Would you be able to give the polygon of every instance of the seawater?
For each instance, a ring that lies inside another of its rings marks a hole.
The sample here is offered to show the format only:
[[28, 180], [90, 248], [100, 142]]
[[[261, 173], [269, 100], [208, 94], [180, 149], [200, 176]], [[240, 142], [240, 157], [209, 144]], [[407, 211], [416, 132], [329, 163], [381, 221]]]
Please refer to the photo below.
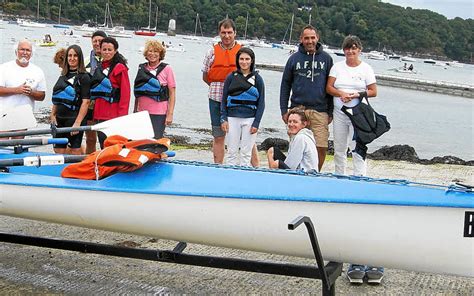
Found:
[[[378, 86], [378, 97], [370, 101], [377, 111], [387, 116], [392, 126], [392, 130], [368, 146], [371, 152], [384, 145], [407, 144], [415, 148], [420, 158], [430, 158], [435, 156], [452, 155], [468, 160], [474, 159], [473, 126], [474, 100], [466, 98], [404, 89]], [[210, 47], [210, 38], [203, 38], [199, 42], [182, 39], [182, 37], [157, 36], [152, 38], [172, 43], [177, 48], [180, 42], [187, 51], [183, 52], [167, 51], [165, 61], [173, 67], [177, 82], [177, 99], [174, 122], [180, 126], [190, 128], [210, 128], [210, 121], [208, 111], [207, 87], [202, 80], [201, 66], [204, 55]], [[0, 32], [1, 51], [0, 58], [1, 63], [14, 59], [14, 46], [17, 41], [24, 38], [39, 42], [45, 34], [51, 34], [57, 46], [49, 48], [35, 47], [33, 61], [45, 71], [48, 89], [45, 101], [36, 104], [37, 109], [49, 107], [52, 88], [59, 75], [59, 69], [52, 61], [53, 55], [59, 47], [66, 47], [73, 44], [79, 44], [87, 56], [91, 48], [90, 38], [82, 37], [82, 32], [76, 31], [74, 36], [63, 36], [63, 30], [51, 27], [43, 28], [23, 28], [16, 25], [4, 24]], [[404, 65], [401, 61], [366, 60], [374, 69], [376, 74], [407, 75], [412, 78], [474, 85], [473, 65], [466, 65], [462, 68], [433, 66], [420, 61], [413, 63], [417, 74], [403, 74], [393, 70]], [[266, 109], [261, 124], [261, 132], [258, 137], [258, 143], [270, 136], [286, 138], [286, 129], [281, 119], [279, 107], [279, 90], [282, 73], [262, 69], [261, 73], [266, 85]], [[146, 61], [140, 51], [148, 37], [134, 36], [130, 39], [119, 38], [119, 50], [128, 60], [130, 79], [132, 83], [136, 75], [138, 64]], [[284, 64], [288, 57], [288, 52], [280, 49], [264, 48], [255, 48], [257, 62], [263, 63]], [[345, 57], [333, 56], [336, 63]], [[190, 133], [188, 137], [198, 136]], [[133, 107], [133, 98], [129, 106]]]

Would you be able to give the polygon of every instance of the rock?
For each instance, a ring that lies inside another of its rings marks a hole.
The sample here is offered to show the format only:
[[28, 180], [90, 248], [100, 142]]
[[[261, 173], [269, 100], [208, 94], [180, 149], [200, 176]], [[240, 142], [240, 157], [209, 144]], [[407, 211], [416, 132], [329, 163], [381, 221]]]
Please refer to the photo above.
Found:
[[414, 148], [408, 145], [396, 145], [392, 146], [384, 146], [374, 152], [367, 155], [368, 158], [376, 160], [401, 160], [406, 161], [413, 162], [417, 163], [419, 160], [418, 156]]
[[188, 136], [165, 134], [165, 137], [169, 138], [172, 144], [177, 145], [182, 145], [184, 146], [189, 145], [190, 141], [190, 139]]
[[289, 146], [289, 142], [286, 140], [285, 140], [278, 138], [267, 138], [259, 145], [257, 147], [259, 151], [265, 151], [269, 149], [271, 147], [276, 147], [280, 149], [282, 151], [288, 151]]
[[430, 165], [431, 164], [438, 164], [436, 163], [445, 164], [450, 164], [463, 165], [467, 165], [467, 162], [459, 158], [454, 156], [448, 155], [449, 156], [438, 157], [434, 157], [430, 160], [428, 161]]
[[414, 148], [408, 145], [396, 145], [392, 146], [384, 146], [374, 152], [367, 155], [368, 158], [375, 160], [399, 160], [411, 162], [418, 163], [426, 165], [435, 164], [450, 164], [459, 165], [474, 166], [474, 160], [466, 161], [457, 157], [453, 156], [434, 157], [430, 160], [426, 159], [419, 159], [417, 154]]

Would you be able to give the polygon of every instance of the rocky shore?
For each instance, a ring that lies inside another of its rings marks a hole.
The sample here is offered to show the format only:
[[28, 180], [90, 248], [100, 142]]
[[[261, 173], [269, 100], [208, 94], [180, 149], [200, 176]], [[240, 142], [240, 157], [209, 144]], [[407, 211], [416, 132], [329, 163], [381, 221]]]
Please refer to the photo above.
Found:
[[[442, 156], [437, 156], [430, 159], [420, 159], [414, 148], [408, 145], [400, 144], [399, 145], [385, 146], [373, 152], [368, 154], [367, 158], [375, 160], [385, 160], [404, 161], [421, 164], [448, 164], [474, 166], [474, 160], [464, 160], [458, 157], [450, 155]], [[180, 146], [189, 149], [210, 149], [212, 144], [211, 129], [203, 128], [194, 128], [184, 127], [178, 124], [172, 124], [166, 131], [165, 136], [170, 138], [172, 144]], [[263, 128], [258, 132], [266, 138], [257, 145], [258, 151], [265, 151], [272, 146], [276, 146], [283, 151], [287, 151], [289, 143], [287, 139], [275, 138], [273, 135], [278, 131], [273, 128]], [[47, 108], [42, 108], [35, 114], [39, 124], [45, 126], [49, 125], [49, 114], [50, 110]], [[329, 140], [328, 156], [334, 154], [333, 144], [332, 140]], [[350, 151], [347, 155], [350, 156]]]

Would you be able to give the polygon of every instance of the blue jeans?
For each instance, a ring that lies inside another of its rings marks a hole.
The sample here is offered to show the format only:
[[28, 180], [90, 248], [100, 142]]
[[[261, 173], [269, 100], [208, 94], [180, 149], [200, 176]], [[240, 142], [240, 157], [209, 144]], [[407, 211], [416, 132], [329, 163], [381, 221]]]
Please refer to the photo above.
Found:
[[224, 137], [225, 135], [224, 131], [221, 128], [221, 123], [220, 121], [221, 117], [221, 113], [220, 109], [221, 107], [221, 103], [213, 100], [209, 98], [209, 108], [211, 121], [212, 129], [212, 136], [216, 138], [217, 137]]

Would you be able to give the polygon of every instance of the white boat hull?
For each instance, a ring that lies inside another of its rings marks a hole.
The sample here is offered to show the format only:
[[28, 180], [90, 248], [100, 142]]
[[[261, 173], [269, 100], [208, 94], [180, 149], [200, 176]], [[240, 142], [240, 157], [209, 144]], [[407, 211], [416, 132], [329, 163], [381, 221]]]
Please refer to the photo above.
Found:
[[314, 257], [305, 227], [301, 227], [294, 231], [287, 230], [287, 224], [298, 216], [307, 216], [311, 218], [315, 226], [322, 253], [326, 260], [357, 263], [426, 272], [443, 273], [474, 277], [474, 238], [462, 237], [465, 208], [427, 207], [363, 204], [270, 200], [146, 194], [68, 189], [41, 187], [0, 184], [0, 214], [4, 215], [72, 225], [195, 243], [310, 258]]

